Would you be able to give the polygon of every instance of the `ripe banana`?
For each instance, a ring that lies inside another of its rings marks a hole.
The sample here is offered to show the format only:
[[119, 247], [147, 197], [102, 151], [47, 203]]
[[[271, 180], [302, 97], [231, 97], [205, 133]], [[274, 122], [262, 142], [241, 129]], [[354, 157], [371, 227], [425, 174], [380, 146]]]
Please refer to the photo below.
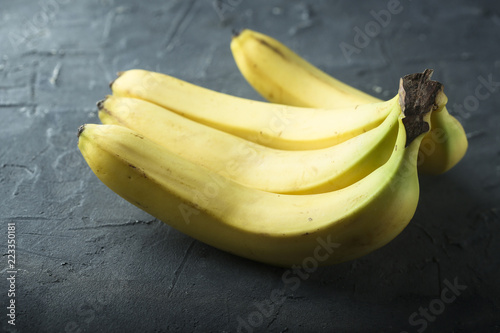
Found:
[[421, 140], [429, 129], [430, 111], [439, 108], [443, 101], [442, 86], [434, 81], [429, 81], [425, 73], [403, 78], [398, 96], [402, 112], [398, 112], [397, 138], [388, 161], [365, 177], [345, 188], [325, 193], [301, 195], [278, 194], [259, 190], [242, 185], [183, 158], [161, 145], [126, 127], [114, 125], [85, 125], [79, 128], [78, 146], [87, 163], [101, 181], [125, 199], [175, 228], [199, 240], [225, 251], [251, 259], [275, 265], [286, 266], [301, 264], [305, 267], [337, 263], [353, 259], [366, 254], [386, 244], [400, 233], [412, 218], [417, 207], [419, 192], [417, 169], [417, 156]]
[[346, 84], [334, 78], [313, 65], [274, 38], [252, 30], [246, 29], [237, 34], [233, 35], [230, 46], [236, 64], [243, 76], [258, 93], [271, 102], [279, 104], [318, 108], [324, 108], [317, 105], [325, 105], [329, 108], [349, 107], [354, 105], [381, 102], [379, 99]]
[[381, 101], [377, 98], [372, 96], [342, 82], [332, 77], [313, 65], [273, 38], [249, 29], [246, 29], [234, 35], [230, 45], [233, 56], [240, 71], [253, 88], [265, 98], [273, 103], [309, 107], [318, 107], [318, 105], [326, 105], [330, 108], [350, 107], [358, 104], [375, 103]]
[[331, 110], [288, 106], [250, 100], [221, 93], [198, 86], [164, 74], [137, 69], [121, 72], [118, 77], [111, 85], [113, 95], [118, 96], [142, 99], [164, 107], [185, 117], [254, 142], [273, 148], [288, 150], [301, 150], [325, 148], [342, 142], [376, 127], [386, 118], [392, 109], [393, 102], [380, 102], [374, 105], [361, 105], [353, 107]]
[[247, 186], [275, 193], [306, 194], [327, 192], [346, 187], [358, 181], [385, 163], [391, 154], [396, 140], [398, 117], [401, 112], [397, 97], [392, 99], [392, 111], [382, 124], [375, 128], [334, 146], [316, 150], [289, 151], [269, 148], [196, 122], [147, 101], [127, 97], [110, 96], [98, 103], [99, 117], [104, 124], [115, 124], [127, 127], [165, 147], [173, 153], [192, 162], [202, 165], [214, 172]]
[[287, 266], [300, 263], [313, 254], [320, 238], [341, 245], [321, 263], [326, 264], [348, 260], [365, 254], [385, 244], [397, 235], [413, 216], [418, 200], [418, 180], [415, 172], [406, 173], [404, 178], [398, 178], [398, 171], [414, 161], [420, 140], [416, 140], [408, 148], [404, 149], [405, 136], [403, 127], [400, 123], [397, 145], [389, 161], [373, 173], [347, 188], [329, 193], [310, 195], [283, 195], [256, 190], [231, 181], [200, 166], [183, 159], [135, 132], [124, 127], [113, 125], [87, 125], [80, 130], [79, 147], [84, 157], [96, 175], [110, 188], [128, 201], [182, 232], [219, 249], [251, 259], [276, 265]]
[[[247, 29], [234, 36], [231, 42], [231, 49], [238, 68], [249, 83], [265, 98], [271, 102], [302, 107], [327, 108], [346, 107], [359, 104], [376, 102], [380, 100], [333, 78], [304, 59], [278, 41], [261, 33]], [[432, 174], [444, 173], [458, 163], [465, 155], [468, 145], [466, 134], [461, 124], [444, 108], [433, 113], [431, 120], [433, 129], [423, 140], [419, 156], [419, 171]]]

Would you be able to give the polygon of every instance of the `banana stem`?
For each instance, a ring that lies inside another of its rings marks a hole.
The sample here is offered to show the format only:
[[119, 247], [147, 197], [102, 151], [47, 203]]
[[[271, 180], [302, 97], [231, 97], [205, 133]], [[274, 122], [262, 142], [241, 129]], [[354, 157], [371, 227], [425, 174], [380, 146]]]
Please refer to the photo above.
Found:
[[443, 95], [443, 85], [439, 82], [430, 80], [433, 70], [427, 69], [422, 73], [416, 73], [407, 75], [400, 79], [399, 96], [399, 101], [404, 117], [403, 122], [407, 134], [406, 147], [408, 147], [414, 139], [430, 130], [430, 123], [424, 119], [429, 119], [429, 112], [436, 110], [443, 107], [442, 102], [445, 99], [440, 95]]

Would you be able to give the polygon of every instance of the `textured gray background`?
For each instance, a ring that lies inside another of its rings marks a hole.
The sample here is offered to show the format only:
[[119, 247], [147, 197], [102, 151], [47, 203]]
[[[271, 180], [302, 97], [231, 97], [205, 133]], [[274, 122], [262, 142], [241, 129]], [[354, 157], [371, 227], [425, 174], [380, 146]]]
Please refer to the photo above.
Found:
[[[355, 29], [375, 20], [370, 12], [385, 9], [390, 1], [253, 1], [239, 0], [205, 1], [21, 0], [0, 2], [0, 253], [7, 253], [7, 222], [17, 223], [17, 326], [6, 325], [7, 256], [2, 257], [0, 280], [0, 330], [24, 332], [228, 332], [233, 331], [306, 332], [414, 332], [425, 327], [409, 323], [411, 314], [436, 303], [448, 279], [468, 287], [438, 315], [428, 321], [424, 332], [499, 332], [500, 169], [499, 86], [493, 86], [489, 98], [473, 99], [482, 78], [500, 82], [500, 6], [495, 1], [401, 1], [402, 10], [348, 62], [339, 46], [342, 42], [354, 45]], [[281, 278], [288, 271], [241, 259], [195, 241], [147, 215], [115, 195], [94, 176], [77, 150], [76, 130], [82, 123], [98, 122], [95, 103], [109, 93], [108, 84], [118, 71], [137, 67], [163, 72], [218, 91], [260, 100], [238, 72], [229, 49], [231, 30], [246, 27], [274, 36], [329, 73], [365, 91], [386, 99], [396, 93], [399, 76], [429, 68], [435, 69], [434, 78], [444, 83], [450, 111], [462, 120], [469, 137], [470, 147], [465, 159], [451, 171], [439, 177], [421, 177], [421, 201], [415, 217], [402, 234], [384, 248], [358, 260], [318, 270], [289, 284]], [[284, 293], [284, 302], [263, 306], [275, 291]]]

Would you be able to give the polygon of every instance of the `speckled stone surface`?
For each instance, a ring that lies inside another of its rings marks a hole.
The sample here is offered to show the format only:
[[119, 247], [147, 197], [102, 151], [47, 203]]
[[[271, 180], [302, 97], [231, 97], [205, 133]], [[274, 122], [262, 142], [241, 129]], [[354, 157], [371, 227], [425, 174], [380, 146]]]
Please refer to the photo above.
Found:
[[[2, 2], [0, 9], [0, 244], [1, 258], [0, 270], [0, 332], [490, 332], [500, 332], [500, 133], [500, 34], [500, 5], [493, 1], [363, 1], [247, 1], [243, 0], [197, 1], [19, 0]], [[232, 29], [251, 28], [275, 37], [330, 74], [377, 97], [388, 98], [396, 93], [400, 76], [433, 67], [435, 79], [444, 84], [450, 112], [461, 120], [469, 137], [470, 148], [463, 162], [443, 176], [421, 176], [421, 200], [415, 217], [403, 233], [382, 249], [355, 261], [317, 269], [310, 273], [267, 266], [224, 253], [182, 234], [127, 203], [104, 186], [91, 172], [77, 149], [77, 128], [84, 123], [98, 123], [95, 103], [110, 92], [108, 85], [118, 71], [137, 67], [166, 73], [208, 88], [253, 99], [261, 99], [240, 75], [229, 50]], [[8, 224], [15, 225], [16, 255], [15, 297], [9, 297]], [[8, 301], [15, 299], [15, 326], [8, 324]], [[370, 37], [362, 39], [359, 32], [368, 30]]]

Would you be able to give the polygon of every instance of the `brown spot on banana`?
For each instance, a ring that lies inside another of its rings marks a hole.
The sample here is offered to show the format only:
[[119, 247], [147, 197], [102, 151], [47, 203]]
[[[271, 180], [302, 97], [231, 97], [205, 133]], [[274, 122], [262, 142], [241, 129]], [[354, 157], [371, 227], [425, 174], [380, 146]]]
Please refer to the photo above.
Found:
[[256, 38], [257, 41], [266, 47], [270, 49], [274, 52], [280, 56], [284, 59], [287, 60], [287, 58], [280, 50], [275, 47], [271, 45], [266, 41], [262, 39], [258, 38]]

